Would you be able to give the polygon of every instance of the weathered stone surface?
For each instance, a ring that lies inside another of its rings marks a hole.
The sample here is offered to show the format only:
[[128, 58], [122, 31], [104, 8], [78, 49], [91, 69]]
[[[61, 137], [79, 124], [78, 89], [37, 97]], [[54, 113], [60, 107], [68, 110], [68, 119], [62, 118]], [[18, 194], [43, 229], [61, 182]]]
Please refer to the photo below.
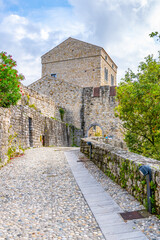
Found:
[[56, 106], [55, 111], [54, 117], [58, 119], [60, 119], [59, 107], [60, 108], [64, 108], [65, 112], [64, 116], [64, 120], [68, 123], [72, 124], [78, 128], [81, 128], [80, 110], [81, 108], [81, 96], [82, 88], [78, 86], [68, 83], [59, 79], [52, 78], [48, 76], [46, 76], [30, 85], [29, 88], [36, 91], [40, 94], [44, 94], [48, 96], [52, 99]]
[[[56, 106], [55, 115], [56, 119], [60, 119], [59, 108], [65, 109], [64, 120], [83, 130], [83, 135], [87, 136], [89, 129], [93, 126], [98, 126], [101, 128], [103, 135], [112, 135], [117, 138], [122, 137], [120, 130], [120, 122], [114, 115], [115, 101], [114, 97], [115, 93], [116, 80], [117, 66], [105, 51], [103, 48], [87, 43], [71, 38], [70, 38], [65, 41], [42, 56], [42, 78], [30, 85], [29, 88], [43, 94], [51, 97]], [[108, 73], [108, 77], [106, 80], [106, 68]], [[114, 78], [114, 82], [111, 83], [111, 78]], [[54, 73], [54, 77], [50, 76]]]
[[110, 86], [102, 86], [98, 89], [100, 94], [98, 98], [93, 96], [94, 88], [92, 87], [82, 88], [66, 82], [61, 80], [52, 78], [47, 76], [30, 85], [29, 87], [40, 93], [48, 95], [52, 98], [56, 106], [55, 117], [60, 120], [59, 109], [60, 107], [64, 108], [65, 112], [64, 117], [64, 121], [72, 124], [78, 128], [82, 128], [84, 135], [87, 135], [89, 130], [93, 125], [97, 125], [101, 128], [104, 135], [112, 135], [115, 139], [122, 138], [120, 123], [120, 121], [115, 117], [114, 113], [114, 109], [116, 105], [114, 97], [110, 97]]
[[24, 106], [20, 105], [19, 106], [15, 106], [8, 109], [0, 108], [0, 120], [1, 124], [0, 133], [1, 131], [0, 138], [0, 148], [1, 146], [0, 157], [4, 163], [7, 159], [7, 153], [9, 148], [14, 148], [14, 150], [21, 148], [25, 149], [29, 147], [52, 146], [63, 146], [80, 145], [80, 139], [82, 135], [82, 131], [72, 126], [65, 123], [45, 116], [35, 109], [28, 106], [29, 105]]
[[[159, 183], [160, 167], [160, 163], [158, 160], [150, 159], [134, 153], [128, 152], [127, 151], [110, 145], [102, 142], [102, 140], [99, 142], [94, 139], [96, 138], [82, 138], [81, 141], [81, 152], [89, 156], [90, 152], [90, 148], [86, 149], [87, 142], [92, 142], [92, 151], [97, 153], [96, 155], [92, 154], [91, 159], [100, 169], [104, 171], [106, 175], [116, 182], [122, 187], [127, 189], [127, 191], [133, 195], [133, 196], [144, 204], [146, 204], [147, 194], [147, 190], [145, 178], [140, 173], [138, 168], [142, 165], [149, 165], [152, 170], [152, 185], [151, 185], [153, 196], [154, 201], [155, 199], [155, 204], [152, 205], [154, 212], [154, 208], [159, 215], [160, 213], [160, 190]], [[102, 150], [105, 152], [102, 154]]]
[[[84, 42], [77, 40], [78, 39], [69, 38], [42, 56], [42, 77], [46, 75], [56, 74], [57, 78], [65, 81], [72, 84], [75, 84], [81, 87], [97, 87], [103, 85], [111, 85], [111, 74], [114, 78], [114, 85], [116, 85], [116, 78], [117, 66], [105, 51], [102, 47], [100, 47]], [[108, 81], [106, 81], [105, 76], [105, 67], [108, 71]]]

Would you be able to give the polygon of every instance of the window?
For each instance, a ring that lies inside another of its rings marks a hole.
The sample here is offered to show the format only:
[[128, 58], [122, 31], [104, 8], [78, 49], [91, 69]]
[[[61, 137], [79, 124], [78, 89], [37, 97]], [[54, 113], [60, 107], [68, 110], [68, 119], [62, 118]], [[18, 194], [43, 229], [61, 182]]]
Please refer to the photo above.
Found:
[[107, 83], [108, 81], [108, 69], [105, 68], [105, 79]]
[[99, 97], [100, 95], [100, 88], [99, 87], [95, 87], [93, 90], [93, 96], [95, 97]]
[[107, 58], [108, 58], [106, 54], [105, 59], [107, 62]]
[[111, 73], [111, 86], [114, 86], [114, 77]]
[[52, 72], [51, 76], [55, 78], [57, 77], [57, 74], [54, 73], [54, 75]]
[[114, 64], [112, 64], [112, 68], [114, 68]]

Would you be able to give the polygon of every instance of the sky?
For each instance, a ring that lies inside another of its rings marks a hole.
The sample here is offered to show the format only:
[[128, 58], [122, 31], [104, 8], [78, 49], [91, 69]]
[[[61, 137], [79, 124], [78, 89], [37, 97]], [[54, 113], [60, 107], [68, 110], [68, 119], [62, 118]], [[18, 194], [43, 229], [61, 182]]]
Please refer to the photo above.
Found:
[[118, 83], [124, 77], [125, 71], [129, 68], [136, 72], [139, 64], [147, 55], [152, 54], [157, 58], [160, 48], [160, 44], [148, 35], [154, 31], [160, 31], [160, 0], [26, 0], [0, 0], [0, 52], [4, 51], [13, 56], [17, 63], [17, 70], [25, 76], [24, 85], [28, 85], [37, 80], [41, 77], [41, 56], [56, 46], [67, 38], [72, 37], [87, 42], [103, 47], [113, 60], [118, 67], [118, 72], [117, 77]]

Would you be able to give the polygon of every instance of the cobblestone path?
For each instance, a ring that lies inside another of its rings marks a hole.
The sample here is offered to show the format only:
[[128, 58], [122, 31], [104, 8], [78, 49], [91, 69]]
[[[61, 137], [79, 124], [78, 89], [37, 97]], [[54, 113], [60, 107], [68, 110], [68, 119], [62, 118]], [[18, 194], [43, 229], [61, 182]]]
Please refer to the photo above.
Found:
[[36, 149], [30, 149], [26, 151], [24, 156], [11, 160], [11, 162], [0, 170], [0, 239], [13, 240], [22, 239], [43, 239], [47, 240], [54, 239], [75, 239], [89, 239], [93, 240], [104, 239], [97, 223], [84, 199], [82, 194], [77, 185], [63, 152], [52, 148], [38, 148]]

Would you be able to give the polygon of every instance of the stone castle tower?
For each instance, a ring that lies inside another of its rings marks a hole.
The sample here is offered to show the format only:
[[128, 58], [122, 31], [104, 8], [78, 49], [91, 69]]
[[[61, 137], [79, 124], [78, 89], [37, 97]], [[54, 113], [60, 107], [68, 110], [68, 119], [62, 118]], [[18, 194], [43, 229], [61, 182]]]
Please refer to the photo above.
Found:
[[59, 109], [63, 108], [65, 112], [64, 121], [75, 126], [77, 128], [83, 130], [83, 135], [86, 136], [91, 128], [94, 130], [100, 127], [102, 135], [109, 135], [118, 136], [118, 121], [114, 116], [114, 112], [115, 102], [114, 98], [115, 94], [115, 87], [117, 83], [116, 77], [117, 71], [117, 67], [111, 58], [102, 47], [97, 46], [71, 38], [69, 38], [42, 56], [42, 78], [30, 85], [29, 88], [41, 94], [44, 94], [52, 98], [56, 105], [55, 118], [59, 118]]
[[93, 87], [98, 86], [96, 87], [107, 85], [112, 85], [110, 86], [116, 85], [116, 80], [117, 66], [103, 48], [84, 42], [71, 38], [69, 38], [42, 56], [42, 77], [49, 75], [65, 81], [69, 83], [77, 85], [81, 87]]

